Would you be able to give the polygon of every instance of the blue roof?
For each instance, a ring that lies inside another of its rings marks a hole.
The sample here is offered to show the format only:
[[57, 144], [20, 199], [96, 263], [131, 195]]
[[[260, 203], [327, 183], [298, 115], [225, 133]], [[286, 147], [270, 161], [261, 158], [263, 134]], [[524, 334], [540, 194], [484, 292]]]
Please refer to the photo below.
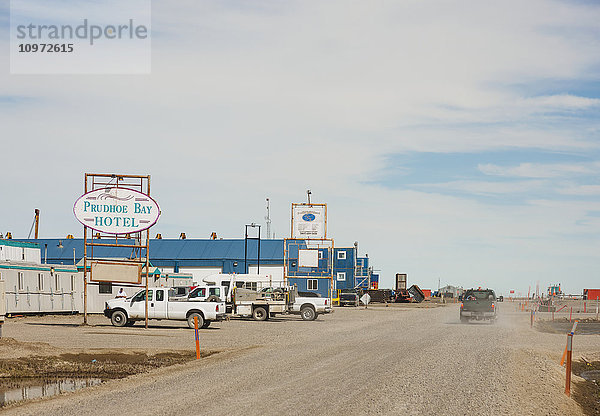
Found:
[[30, 248], [40, 248], [37, 244], [29, 242], [20, 241], [9, 239], [0, 239], [0, 245], [5, 246], [19, 247]]
[[[187, 264], [196, 265], [198, 261], [244, 260], [244, 239], [225, 239], [221, 240], [201, 239], [150, 239], [150, 260], [155, 266], [163, 261], [176, 261], [181, 265]], [[41, 259], [45, 258], [46, 246], [48, 262], [71, 264], [74, 256], [73, 249], [75, 249], [75, 257], [77, 261], [83, 257], [83, 239], [33, 239], [28, 241], [38, 243], [41, 250]], [[260, 259], [261, 263], [283, 264], [284, 244], [282, 239], [274, 240], [260, 240]], [[131, 257], [132, 248], [100, 247], [93, 247], [94, 257], [123, 258]], [[255, 261], [257, 257], [257, 240], [248, 240], [248, 261]], [[130, 244], [135, 240], [119, 239], [119, 243]], [[115, 239], [100, 239], [93, 242], [106, 243]], [[89, 258], [91, 254], [91, 247], [87, 247]]]

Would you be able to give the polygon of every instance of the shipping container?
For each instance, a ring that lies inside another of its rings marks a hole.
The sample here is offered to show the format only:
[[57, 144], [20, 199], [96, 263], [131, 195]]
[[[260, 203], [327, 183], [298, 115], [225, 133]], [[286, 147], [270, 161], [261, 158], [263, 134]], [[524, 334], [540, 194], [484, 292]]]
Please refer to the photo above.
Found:
[[600, 299], [600, 289], [584, 289], [584, 294], [583, 292], [584, 298], [584, 299], [589, 300], [593, 300]]

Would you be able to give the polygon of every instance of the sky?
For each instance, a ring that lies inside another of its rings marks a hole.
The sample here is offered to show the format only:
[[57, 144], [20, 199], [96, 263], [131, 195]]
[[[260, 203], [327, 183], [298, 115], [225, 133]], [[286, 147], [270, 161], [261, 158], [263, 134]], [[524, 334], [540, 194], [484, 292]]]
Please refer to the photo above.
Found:
[[[184, 231], [188, 238], [208, 238], [213, 231], [223, 238], [243, 238], [245, 223], [265, 223], [267, 197], [271, 203], [272, 230], [277, 238], [289, 237], [291, 202], [306, 202], [306, 190], [311, 189], [313, 202], [328, 203], [328, 234], [338, 247], [350, 247], [358, 240], [360, 255], [368, 254], [384, 288], [393, 286], [395, 273], [407, 273], [409, 283], [432, 289], [448, 284], [469, 287], [486, 286], [506, 295], [510, 289], [522, 294], [560, 282], [565, 292], [580, 294], [583, 288], [600, 286], [600, 4], [593, 1], [335, 1], [152, 1], [151, 73], [142, 75], [11, 75], [9, 68], [9, 1], [0, 0], [0, 129], [2, 176], [0, 183], [0, 232], [11, 231], [15, 239], [27, 238], [36, 208], [41, 210], [40, 237], [53, 238], [84, 234], [71, 209], [82, 192], [84, 173], [151, 174], [153, 196], [161, 206], [162, 216], [151, 232], [175, 239]], [[62, 0], [57, 7], [68, 7], [69, 0]]]

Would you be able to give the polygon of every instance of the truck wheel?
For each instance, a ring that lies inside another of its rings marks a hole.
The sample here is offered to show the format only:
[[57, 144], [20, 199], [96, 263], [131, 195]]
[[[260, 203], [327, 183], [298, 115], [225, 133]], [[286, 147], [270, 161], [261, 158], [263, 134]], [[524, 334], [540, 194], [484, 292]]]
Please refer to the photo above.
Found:
[[112, 325], [118, 327], [122, 327], [126, 325], [127, 323], [127, 318], [126, 314], [122, 311], [121, 310], [117, 310], [112, 313], [111, 317], [111, 321]]
[[215, 295], [211, 295], [205, 300], [208, 302], [219, 302], [221, 301], [219, 297]]
[[204, 329], [208, 328], [210, 325], [211, 321], [205, 321], [201, 328]]
[[259, 321], [263, 321], [267, 319], [268, 315], [267, 310], [263, 307], [256, 307], [253, 311], [253, 319]]
[[306, 321], [310, 321], [315, 320], [317, 315], [313, 308], [309, 306], [301, 308], [301, 315], [302, 319]]
[[195, 329], [194, 317], [198, 317], [198, 329], [202, 328], [204, 324], [204, 320], [201, 314], [196, 312], [194, 312], [189, 315], [187, 319], [188, 327], [192, 329]]

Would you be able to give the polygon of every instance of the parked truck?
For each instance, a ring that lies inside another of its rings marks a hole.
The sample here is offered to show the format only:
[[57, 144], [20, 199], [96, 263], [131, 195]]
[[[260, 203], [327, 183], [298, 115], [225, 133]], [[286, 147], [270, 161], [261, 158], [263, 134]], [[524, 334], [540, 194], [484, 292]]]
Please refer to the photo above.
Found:
[[[318, 315], [332, 312], [331, 302], [329, 298], [323, 298], [319, 296], [301, 296], [297, 291], [297, 287], [287, 287], [281, 282], [276, 282], [269, 275], [218, 274], [209, 276], [202, 280], [206, 283], [197, 286], [189, 293], [186, 299], [190, 301], [198, 301], [215, 302], [226, 301], [226, 312], [233, 317], [251, 317], [256, 320], [265, 320], [278, 314], [299, 314], [303, 320], [315, 320]], [[274, 283], [281, 284], [281, 288], [268, 285]]]
[[299, 314], [303, 320], [310, 321], [315, 320], [319, 314], [331, 313], [332, 311], [330, 300], [328, 298], [314, 297], [305, 297], [299, 296], [295, 287], [288, 288], [265, 288], [259, 292], [243, 288], [235, 288], [232, 293], [232, 316], [251, 317], [256, 320], [265, 320], [277, 314]]
[[303, 320], [315, 320], [319, 314], [324, 314], [333, 313], [331, 302], [329, 298], [315, 297], [308, 297], [296, 295], [289, 306], [288, 312], [292, 314], [299, 314]]
[[[194, 328], [194, 317], [198, 319], [198, 328], [207, 328], [214, 321], [222, 321], [226, 315], [225, 302], [196, 302], [178, 299], [169, 296], [169, 288], [149, 288], [148, 293], [148, 319], [187, 321], [189, 328]], [[134, 325], [136, 321], [145, 320], [146, 289], [144, 289], [130, 297], [113, 299], [106, 302], [105, 306], [104, 315], [111, 320], [112, 325], [119, 327]]]

